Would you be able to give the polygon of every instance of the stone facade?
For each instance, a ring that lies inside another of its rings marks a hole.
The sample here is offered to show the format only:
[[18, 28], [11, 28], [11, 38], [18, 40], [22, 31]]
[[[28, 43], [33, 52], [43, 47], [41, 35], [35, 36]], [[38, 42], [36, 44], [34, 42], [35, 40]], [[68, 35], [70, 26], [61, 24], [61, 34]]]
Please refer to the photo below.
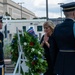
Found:
[[23, 18], [28, 19], [32, 19], [36, 17], [34, 13], [27, 9], [23, 7], [17, 3], [16, 3], [11, 0], [0, 0], [0, 16], [5, 16], [6, 14], [6, 13], [10, 15], [12, 18], [16, 19], [20, 18], [19, 19]]

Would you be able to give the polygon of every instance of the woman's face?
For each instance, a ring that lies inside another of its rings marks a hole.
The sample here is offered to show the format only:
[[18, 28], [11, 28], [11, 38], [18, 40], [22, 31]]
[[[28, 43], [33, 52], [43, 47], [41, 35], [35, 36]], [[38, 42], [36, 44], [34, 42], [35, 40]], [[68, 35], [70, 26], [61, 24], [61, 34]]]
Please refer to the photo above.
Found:
[[52, 33], [52, 31], [50, 27], [51, 26], [45, 25], [44, 26], [44, 31], [47, 35], [48, 34]]

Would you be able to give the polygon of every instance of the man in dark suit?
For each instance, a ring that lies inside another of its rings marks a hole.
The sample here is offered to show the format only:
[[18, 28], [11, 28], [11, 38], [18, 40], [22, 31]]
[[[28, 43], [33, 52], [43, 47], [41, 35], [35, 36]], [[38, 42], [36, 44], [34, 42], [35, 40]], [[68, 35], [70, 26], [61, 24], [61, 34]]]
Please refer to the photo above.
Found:
[[[3, 47], [3, 35], [1, 31], [0, 34], [0, 75], [4, 75], [4, 60]], [[2, 15], [0, 18], [0, 29], [2, 29]]]
[[65, 19], [63, 22], [57, 25], [56, 26], [52, 35], [52, 42], [50, 46], [51, 46], [52, 51], [53, 55], [52, 60], [53, 58], [54, 68], [54, 72], [59, 75], [75, 75], [75, 38], [73, 33], [73, 29], [75, 16], [75, 2], [70, 2], [72, 3], [69, 3], [61, 5], [61, 6], [63, 9], [64, 14], [66, 18]]

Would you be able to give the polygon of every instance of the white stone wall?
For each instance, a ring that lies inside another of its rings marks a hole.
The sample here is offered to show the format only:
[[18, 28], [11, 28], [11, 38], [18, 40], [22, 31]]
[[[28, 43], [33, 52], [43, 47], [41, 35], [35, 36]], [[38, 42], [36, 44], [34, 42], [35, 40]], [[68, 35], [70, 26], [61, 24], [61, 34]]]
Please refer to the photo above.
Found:
[[2, 0], [0, 2], [0, 15], [3, 15], [3, 7]]
[[[9, 15], [10, 14], [12, 18], [17, 19], [17, 18], [21, 18], [21, 5], [19, 5], [19, 4], [14, 2], [11, 0], [0, 0], [0, 16], [5, 15], [5, 14], [7, 11]], [[35, 14], [31, 11], [27, 9], [24, 7], [22, 7], [22, 18], [31, 19], [35, 18]]]

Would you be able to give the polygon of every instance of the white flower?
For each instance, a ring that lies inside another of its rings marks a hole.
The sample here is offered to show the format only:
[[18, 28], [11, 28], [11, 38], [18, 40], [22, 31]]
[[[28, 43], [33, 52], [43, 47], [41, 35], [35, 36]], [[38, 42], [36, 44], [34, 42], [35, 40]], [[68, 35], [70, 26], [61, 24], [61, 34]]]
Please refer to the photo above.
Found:
[[24, 43], [25, 47], [27, 44], [25, 41]]
[[45, 61], [42, 59], [40, 59], [40, 62], [43, 63]]
[[43, 75], [43, 73], [39, 74], [42, 75]]
[[30, 50], [34, 51], [36, 49], [33, 48]]
[[38, 52], [38, 54], [41, 54], [41, 52]]

